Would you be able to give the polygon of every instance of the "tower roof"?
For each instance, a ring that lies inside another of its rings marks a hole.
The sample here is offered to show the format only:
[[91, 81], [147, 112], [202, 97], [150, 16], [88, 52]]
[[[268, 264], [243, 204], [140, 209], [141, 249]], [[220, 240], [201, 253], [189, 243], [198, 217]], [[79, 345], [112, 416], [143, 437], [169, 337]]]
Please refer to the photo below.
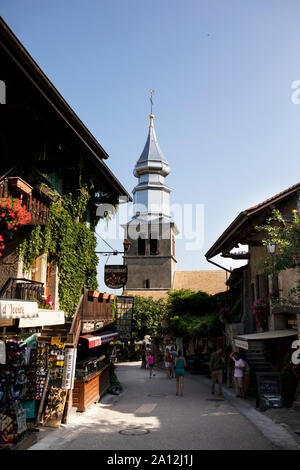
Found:
[[150, 120], [150, 124], [149, 129], [147, 140], [143, 150], [136, 164], [134, 171], [134, 175], [137, 177], [143, 173], [151, 172], [160, 173], [165, 176], [170, 172], [168, 163], [158, 143], [153, 123], [154, 114], [149, 115]]
[[154, 114], [149, 114], [150, 122], [148, 137], [145, 146], [141, 155], [138, 161], [139, 162], [143, 162], [149, 160], [156, 160], [167, 162], [159, 145], [157, 139], [153, 123]]

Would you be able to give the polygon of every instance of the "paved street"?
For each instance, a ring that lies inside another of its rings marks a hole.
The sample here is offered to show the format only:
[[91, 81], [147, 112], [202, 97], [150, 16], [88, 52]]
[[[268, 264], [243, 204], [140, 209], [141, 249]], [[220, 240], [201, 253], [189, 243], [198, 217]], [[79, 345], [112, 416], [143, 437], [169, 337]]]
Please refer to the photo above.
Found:
[[72, 413], [69, 424], [56, 429], [44, 428], [40, 434], [39, 442], [33, 446], [30, 450], [143, 450], [217, 450], [270, 450], [282, 447], [286, 449], [300, 449], [299, 445], [282, 426], [277, 425], [247, 404], [244, 400], [234, 398], [226, 390], [224, 400], [210, 394], [210, 380], [200, 375], [186, 374], [184, 396], [175, 396], [175, 379], [168, 380], [164, 371], [156, 369], [154, 378], [150, 379], [146, 370], [140, 368], [140, 362], [118, 364], [117, 372], [119, 379], [125, 388], [121, 396], [106, 395], [99, 403], [94, 405], [84, 413]]

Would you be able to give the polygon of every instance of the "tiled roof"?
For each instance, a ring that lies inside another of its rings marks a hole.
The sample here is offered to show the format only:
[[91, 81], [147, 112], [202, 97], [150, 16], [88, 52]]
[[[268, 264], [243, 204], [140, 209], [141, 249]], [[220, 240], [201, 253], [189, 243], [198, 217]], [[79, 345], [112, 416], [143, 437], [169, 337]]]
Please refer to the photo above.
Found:
[[222, 270], [201, 270], [197, 271], [179, 271], [175, 272], [174, 283], [172, 288], [176, 290], [183, 289], [190, 289], [195, 292], [202, 291], [207, 293], [211, 295], [218, 293], [223, 292], [227, 290], [226, 281], [226, 271]]
[[[227, 290], [226, 282], [228, 274], [222, 270], [200, 270], [198, 271], [179, 271], [175, 272], [173, 290], [189, 289], [195, 292], [202, 291], [212, 295], [222, 292]], [[149, 289], [147, 290], [126, 290], [126, 295], [131, 296], [139, 296], [148, 297], [152, 296], [156, 300], [162, 298], [167, 300], [168, 296], [168, 290], [153, 290]]]
[[168, 290], [153, 290], [147, 289], [149, 290], [127, 290], [125, 291], [127, 296], [136, 296], [149, 297], [153, 297], [154, 300], [158, 300], [161, 298], [167, 300], [168, 298]]
[[277, 199], [281, 199], [287, 196], [291, 193], [293, 193], [298, 190], [300, 190], [300, 182], [292, 186], [264, 201], [258, 204], [247, 209], [246, 212], [251, 212], [261, 208], [262, 207], [271, 203], [273, 203], [277, 201]]

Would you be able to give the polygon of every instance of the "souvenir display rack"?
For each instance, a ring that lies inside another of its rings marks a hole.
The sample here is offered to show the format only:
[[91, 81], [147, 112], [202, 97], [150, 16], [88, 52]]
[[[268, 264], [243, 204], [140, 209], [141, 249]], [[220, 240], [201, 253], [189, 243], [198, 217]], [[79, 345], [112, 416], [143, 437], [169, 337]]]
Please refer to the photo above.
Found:
[[3, 339], [1, 344], [2, 348], [2, 352], [0, 368], [0, 441], [1, 445], [10, 444], [14, 444], [23, 438], [24, 434], [27, 429], [26, 420], [28, 415], [30, 416], [30, 408], [35, 404], [36, 394], [36, 353], [34, 344], [29, 345], [20, 337], [16, 335]]

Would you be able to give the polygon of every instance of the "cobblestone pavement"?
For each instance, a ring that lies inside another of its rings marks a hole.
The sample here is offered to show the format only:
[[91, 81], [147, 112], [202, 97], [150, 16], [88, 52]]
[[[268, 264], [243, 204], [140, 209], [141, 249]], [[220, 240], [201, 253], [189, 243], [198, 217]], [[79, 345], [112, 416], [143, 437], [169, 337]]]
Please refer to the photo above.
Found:
[[[256, 410], [254, 400], [244, 400], [235, 397], [233, 390], [223, 387], [224, 399], [210, 394], [210, 379], [204, 376], [187, 373], [185, 377], [185, 392], [183, 397], [175, 396], [175, 379], [168, 380], [165, 371], [157, 369], [155, 377], [150, 379], [147, 371], [140, 368], [140, 363], [118, 363], [117, 374], [124, 387], [123, 393], [119, 396], [105, 395], [99, 403], [93, 405], [84, 413], [78, 413], [73, 409], [67, 425], [61, 425], [60, 429], [41, 428], [37, 444], [33, 445], [29, 450], [114, 450], [142, 450], [181, 450], [262, 450], [285, 449], [300, 450], [299, 436], [295, 433], [297, 420], [294, 412], [288, 409], [270, 410], [264, 413]], [[286, 416], [290, 417], [290, 424], [286, 424]]]

